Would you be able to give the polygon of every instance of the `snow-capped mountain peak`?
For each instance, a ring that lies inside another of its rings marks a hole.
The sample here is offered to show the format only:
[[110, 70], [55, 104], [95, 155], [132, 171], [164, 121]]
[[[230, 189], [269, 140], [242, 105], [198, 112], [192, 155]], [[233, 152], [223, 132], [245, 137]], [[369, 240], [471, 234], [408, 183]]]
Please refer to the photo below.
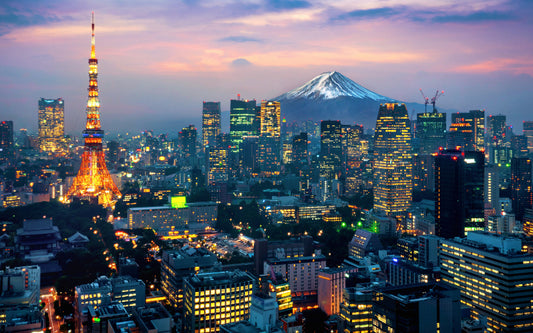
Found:
[[320, 99], [324, 100], [329, 99], [333, 99], [339, 97], [352, 97], [362, 99], [372, 100], [381, 102], [386, 101], [394, 101], [394, 100], [371, 91], [359, 85], [339, 72], [333, 71], [323, 73], [317, 76], [303, 85], [282, 95], [277, 98], [278, 100], [293, 99], [298, 99], [302, 98], [309, 99]]

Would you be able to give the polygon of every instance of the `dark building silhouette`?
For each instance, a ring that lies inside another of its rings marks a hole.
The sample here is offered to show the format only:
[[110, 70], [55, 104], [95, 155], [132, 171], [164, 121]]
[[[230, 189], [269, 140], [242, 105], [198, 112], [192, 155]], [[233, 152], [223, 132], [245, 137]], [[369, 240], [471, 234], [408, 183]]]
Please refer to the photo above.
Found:
[[308, 150], [308, 132], [303, 132], [294, 136], [292, 142], [292, 160], [294, 164], [298, 167], [304, 167], [309, 165]]
[[511, 142], [511, 147], [513, 155], [513, 157], [527, 157], [529, 153], [528, 146], [528, 138], [524, 135], [516, 135], [512, 137]]
[[506, 115], [489, 115], [487, 118], [487, 135], [489, 139], [489, 144], [495, 144], [499, 145], [503, 143], [506, 135]]
[[196, 157], [196, 146], [197, 130], [194, 125], [190, 125], [183, 128], [178, 134], [178, 143], [181, 157], [186, 164], [191, 165], [193, 164], [193, 161]]
[[341, 164], [342, 151], [341, 136], [342, 130], [340, 121], [336, 120], [323, 120], [321, 124], [320, 159], [321, 157], [320, 166], [320, 176], [328, 178], [332, 178], [340, 168]]
[[533, 153], [533, 121], [524, 121], [523, 124], [523, 135], [527, 137], [527, 145], [529, 152], [529, 153]]
[[520, 158], [512, 158], [511, 163], [511, 181], [512, 197], [511, 195], [513, 210], [517, 220], [521, 221], [526, 208], [532, 208], [533, 201], [532, 194], [532, 169], [531, 160], [525, 156]]
[[293, 239], [282, 241], [269, 241], [265, 239], [256, 239], [254, 245], [254, 251], [255, 271], [258, 276], [264, 273], [264, 267], [263, 265], [265, 261], [270, 258], [275, 258], [279, 259], [291, 257], [290, 258], [303, 256], [304, 257], [310, 257], [313, 253], [313, 238], [310, 236], [303, 236], [297, 239]]
[[14, 142], [13, 121], [1, 121], [0, 124], [0, 160], [7, 159], [12, 156], [14, 146]]
[[461, 315], [460, 294], [458, 289], [442, 284], [422, 284], [406, 286], [385, 288], [376, 292], [375, 301], [372, 309], [374, 316], [373, 324], [374, 326], [374, 332], [438, 332], [457, 333], [461, 332]]
[[465, 232], [484, 229], [484, 156], [482, 152], [474, 152], [470, 151], [464, 152], [457, 150], [442, 150], [435, 158], [435, 229], [436, 235], [444, 238], [463, 237]]
[[243, 175], [248, 177], [258, 173], [259, 171], [258, 153], [259, 145], [259, 136], [245, 136], [240, 144], [239, 151], [239, 161], [240, 171]]

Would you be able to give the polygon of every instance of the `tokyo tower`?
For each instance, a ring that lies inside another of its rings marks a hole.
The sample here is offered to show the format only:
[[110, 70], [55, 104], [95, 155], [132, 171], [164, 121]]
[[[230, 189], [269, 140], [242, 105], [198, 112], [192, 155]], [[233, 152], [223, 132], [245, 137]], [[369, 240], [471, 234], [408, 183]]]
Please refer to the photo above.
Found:
[[94, 11], [92, 17], [91, 56], [89, 59], [89, 77], [88, 100], [86, 110], [86, 128], [83, 132], [84, 144], [84, 150], [79, 171], [74, 181], [67, 194], [67, 199], [78, 198], [97, 202], [105, 207], [111, 207], [121, 195], [119, 190], [113, 181], [106, 166], [105, 155], [102, 146], [102, 140], [105, 132], [101, 129], [100, 118], [97, 77], [98, 73], [98, 61], [95, 55]]

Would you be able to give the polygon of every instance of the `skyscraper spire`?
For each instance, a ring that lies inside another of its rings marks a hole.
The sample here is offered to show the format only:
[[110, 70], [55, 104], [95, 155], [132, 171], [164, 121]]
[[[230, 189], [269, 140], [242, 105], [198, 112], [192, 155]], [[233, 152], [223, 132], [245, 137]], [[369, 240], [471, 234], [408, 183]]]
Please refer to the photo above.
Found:
[[100, 119], [100, 108], [98, 86], [97, 78], [98, 74], [98, 61], [95, 55], [94, 12], [92, 14], [91, 56], [89, 59], [89, 79], [88, 98], [86, 112], [87, 121], [85, 130], [83, 131], [84, 145], [85, 146], [79, 171], [72, 185], [67, 194], [67, 200], [75, 197], [95, 201], [107, 207], [113, 206], [114, 202], [121, 196], [120, 192], [111, 178], [105, 162], [105, 157], [102, 145], [104, 132], [101, 128]]

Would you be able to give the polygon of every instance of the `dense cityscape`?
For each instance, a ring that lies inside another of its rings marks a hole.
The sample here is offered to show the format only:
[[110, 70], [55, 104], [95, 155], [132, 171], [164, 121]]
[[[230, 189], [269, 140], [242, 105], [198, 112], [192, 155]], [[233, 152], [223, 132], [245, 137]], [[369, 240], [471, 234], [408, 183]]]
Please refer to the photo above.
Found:
[[324, 332], [532, 332], [533, 326], [533, 193], [532, 189], [533, 119], [523, 119], [522, 132], [508, 123], [506, 114], [489, 114], [482, 109], [445, 112], [438, 103], [448, 95], [440, 89], [427, 96], [421, 88], [417, 106], [374, 93], [336, 71], [325, 72], [278, 98], [260, 100], [229, 97], [229, 131], [224, 132], [225, 113], [219, 101], [198, 101], [198, 112], [202, 120], [172, 133], [159, 133], [155, 130], [106, 136], [106, 111], [100, 109], [95, 17], [92, 13], [89, 65], [89, 83], [84, 125], [75, 136], [65, 132], [66, 102], [61, 96], [35, 97], [36, 134], [7, 119], [0, 119], [0, 264], [0, 330], [6, 332], [274, 332], [279, 333]]

